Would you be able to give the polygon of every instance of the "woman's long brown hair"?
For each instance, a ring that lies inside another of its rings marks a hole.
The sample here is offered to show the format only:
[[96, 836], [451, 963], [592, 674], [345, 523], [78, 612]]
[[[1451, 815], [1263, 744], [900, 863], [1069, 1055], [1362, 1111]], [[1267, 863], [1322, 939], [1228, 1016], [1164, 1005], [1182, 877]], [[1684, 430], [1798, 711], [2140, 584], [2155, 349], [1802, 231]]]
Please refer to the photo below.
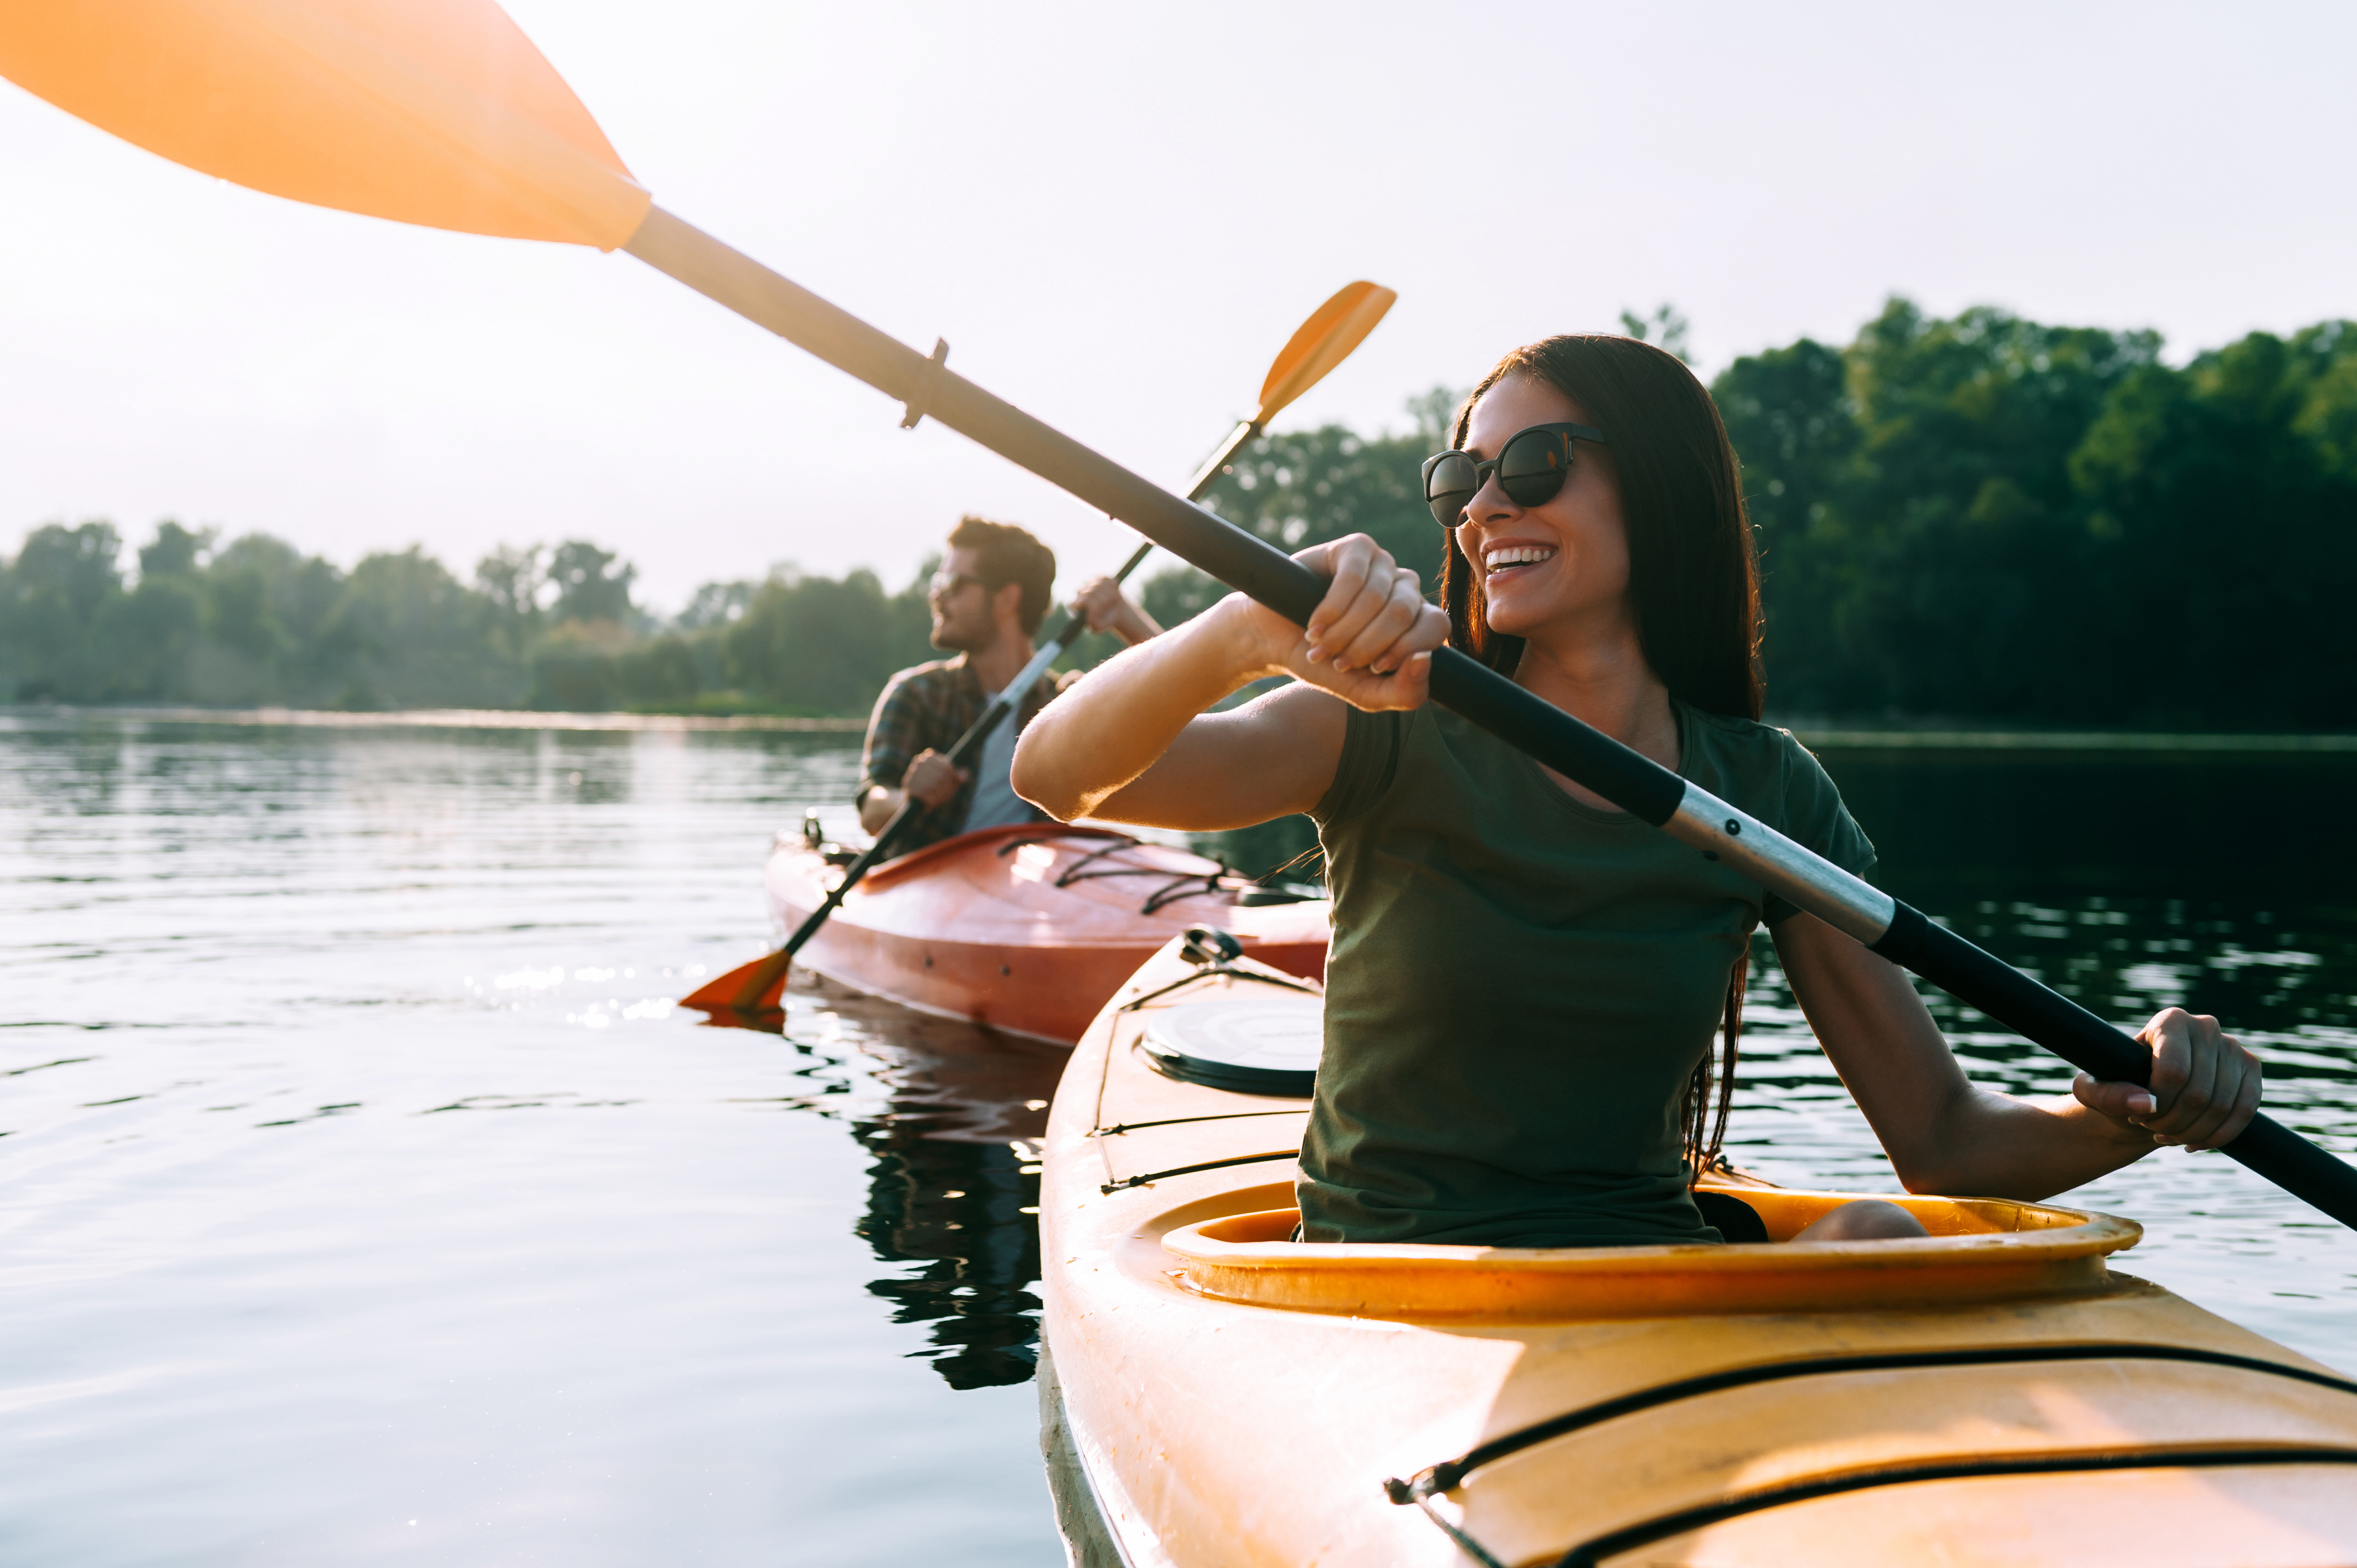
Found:
[[[1738, 463], [1710, 395], [1682, 360], [1657, 348], [1623, 336], [1572, 335], [1551, 338], [1512, 351], [1484, 378], [1457, 414], [1453, 441], [1463, 447], [1474, 403], [1501, 380], [1518, 374], [1546, 381], [1576, 403], [1581, 419], [1607, 434], [1628, 537], [1631, 597], [1645, 659], [1674, 697], [1708, 713], [1757, 720], [1762, 712], [1761, 621], [1755, 546], [1740, 488]], [[1723, 1046], [1716, 1076], [1708, 1055], [1697, 1066], [1680, 1107], [1687, 1163], [1694, 1181], [1717, 1163], [1731, 1101], [1749, 964], [1748, 950], [1731, 971], [1722, 1016]], [[1450, 644], [1504, 674], [1514, 672], [1523, 640], [1490, 628], [1480, 573], [1461, 551], [1452, 530], [1442, 569], [1439, 601], [1450, 622]]]

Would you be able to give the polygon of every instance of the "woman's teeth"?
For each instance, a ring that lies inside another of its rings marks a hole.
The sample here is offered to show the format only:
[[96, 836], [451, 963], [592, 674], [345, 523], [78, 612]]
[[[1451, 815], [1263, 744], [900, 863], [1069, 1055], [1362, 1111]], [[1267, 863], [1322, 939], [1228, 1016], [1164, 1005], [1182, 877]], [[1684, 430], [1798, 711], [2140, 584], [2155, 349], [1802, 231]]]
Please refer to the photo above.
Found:
[[1484, 553], [1483, 562], [1486, 574], [1492, 575], [1512, 567], [1543, 563], [1557, 553], [1552, 548], [1533, 546], [1499, 547]]

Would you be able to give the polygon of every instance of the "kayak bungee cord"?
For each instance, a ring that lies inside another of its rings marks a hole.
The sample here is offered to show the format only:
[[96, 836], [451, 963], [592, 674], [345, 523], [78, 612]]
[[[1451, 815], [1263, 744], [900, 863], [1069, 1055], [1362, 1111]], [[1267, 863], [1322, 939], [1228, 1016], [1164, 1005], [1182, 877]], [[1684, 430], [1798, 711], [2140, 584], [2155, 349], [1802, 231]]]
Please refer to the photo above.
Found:
[[2180, 1448], [2164, 1446], [2058, 1455], [2032, 1454], [1869, 1466], [1754, 1490], [1648, 1520], [1586, 1541], [1556, 1559], [1553, 1568], [1598, 1568], [1607, 1559], [1652, 1542], [1770, 1509], [1878, 1487], [1939, 1481], [2165, 1469], [2201, 1469], [2327, 1465], [2357, 1466], [2357, 1447], [2299, 1444], [2268, 1447], [2234, 1445]]
[[[1394, 1505], [1413, 1505], [1484, 1568], [1504, 1568], [1496, 1556], [1431, 1506], [1431, 1498], [1457, 1490], [1479, 1468], [1535, 1445], [1612, 1420], [1717, 1392], [1802, 1378], [1860, 1373], [2084, 1361], [2135, 1360], [2199, 1365], [2293, 1380], [2357, 1397], [2357, 1381], [2309, 1369], [2201, 1348], [2132, 1341], [1952, 1348], [1817, 1357], [1738, 1368], [1667, 1383], [1607, 1400], [1487, 1441], [1458, 1458], [1432, 1466], [1408, 1480], [1386, 1479], [1383, 1490]], [[2357, 1464], [2357, 1447], [2304, 1445], [2191, 1449], [2160, 1446], [1873, 1466], [1739, 1493], [1632, 1525], [1575, 1547], [1556, 1560], [1556, 1568], [1584, 1568], [1621, 1552], [1749, 1512], [1869, 1487], [1940, 1479], [2161, 1467], [2268, 1464]]]
[[[1125, 1001], [1114, 1008], [1116, 1015], [1135, 1012], [1180, 989], [1214, 977], [1254, 982], [1299, 993], [1319, 994], [1318, 988], [1293, 978], [1236, 966], [1243, 949], [1233, 934], [1211, 926], [1194, 926], [1182, 934], [1180, 955], [1192, 967], [1171, 982]], [[1105, 1165], [1105, 1180], [1100, 1184], [1100, 1194], [1108, 1196], [1178, 1176], [1254, 1164], [1298, 1159], [1299, 1146], [1200, 1162], [1128, 1176], [1114, 1176], [1109, 1144], [1098, 1143]], [[1103, 1082], [1101, 1079], [1096, 1110], [1085, 1137], [1103, 1141], [1138, 1129], [1206, 1122], [1307, 1113], [1300, 1110], [1236, 1112], [1215, 1116], [1191, 1116], [1105, 1125], [1103, 1120]]]
[[[1148, 895], [1138, 910], [1141, 915], [1153, 915], [1167, 906], [1188, 897], [1208, 896], [1221, 892], [1221, 880], [1232, 874], [1232, 868], [1213, 859], [1214, 870], [1209, 873], [1186, 873], [1172, 876], [1166, 867], [1146, 866], [1111, 859], [1121, 853], [1144, 846], [1146, 841], [1132, 834], [1114, 834], [1114, 843], [1082, 854], [1058, 875], [1051, 886], [1061, 890], [1080, 882], [1127, 876], [1154, 876], [1166, 878], [1164, 885]], [[1001, 859], [1025, 845], [1053, 842], [1059, 835], [1045, 833], [1009, 840], [994, 853]], [[1110, 864], [1090, 870], [1099, 861]]]
[[1094, 1138], [1122, 1135], [1130, 1132], [1160, 1127], [1278, 1116], [1302, 1115], [1306, 1112], [1298, 1110], [1223, 1112], [1215, 1114], [1157, 1119], [1090, 1128], [1082, 1136]]
[[[622, 249], [903, 403], [909, 426], [927, 414], [1131, 526], [1215, 578], [1298, 623], [1308, 622], [1325, 584], [1275, 547], [1139, 477], [950, 371], [942, 347], [929, 359], [652, 204], [572, 91], [492, 0], [447, 0], [426, 12], [389, 0], [280, 0], [228, 6], [201, 0], [151, 0], [133, 27], [107, 0], [53, 0], [0, 10], [0, 73], [70, 112], [199, 171], [300, 201], [463, 231]], [[1645, 822], [1738, 866], [1774, 892], [2099, 1079], [2148, 1084], [2151, 1056], [2126, 1034], [1970, 942], [1450, 648], [1431, 656], [1433, 699]], [[2357, 1170], [2262, 1113], [2224, 1151], [2234, 1159], [2344, 1224], [2357, 1229]], [[1320, 364], [1314, 354], [1294, 371], [1311, 381], [1359, 339]]]
[[1101, 1193], [1107, 1196], [1128, 1189], [1151, 1186], [1157, 1181], [1179, 1176], [1254, 1164], [1297, 1160], [1301, 1155], [1298, 1144], [1286, 1149], [1211, 1160], [1111, 1180], [1100, 1185]]
[[[1137, 1010], [1170, 993], [1214, 975], [1249, 981], [1321, 996], [1319, 988], [1290, 977], [1232, 967], [1230, 961], [1241, 953], [1241, 947], [1230, 933], [1199, 926], [1187, 932], [1187, 957], [1203, 966], [1158, 988], [1123, 1002], [1115, 1011], [1125, 1013]], [[1215, 936], [1235, 950], [1216, 961], [1196, 959], [1198, 934], [1204, 931]]]
[[1407, 1480], [1389, 1479], [1383, 1483], [1386, 1496], [1396, 1505], [1456, 1490], [1475, 1470], [1528, 1447], [1617, 1418], [1706, 1394], [1796, 1378], [1852, 1373], [2083, 1360], [2135, 1359], [2198, 1364], [2295, 1380], [2357, 1396], [2357, 1380], [2298, 1366], [2196, 1347], [2125, 1341], [1994, 1347], [1966, 1347], [1921, 1351], [1866, 1353], [1813, 1358], [1737, 1368], [1656, 1386], [1584, 1407], [1487, 1441], [1455, 1459], [1434, 1465]]

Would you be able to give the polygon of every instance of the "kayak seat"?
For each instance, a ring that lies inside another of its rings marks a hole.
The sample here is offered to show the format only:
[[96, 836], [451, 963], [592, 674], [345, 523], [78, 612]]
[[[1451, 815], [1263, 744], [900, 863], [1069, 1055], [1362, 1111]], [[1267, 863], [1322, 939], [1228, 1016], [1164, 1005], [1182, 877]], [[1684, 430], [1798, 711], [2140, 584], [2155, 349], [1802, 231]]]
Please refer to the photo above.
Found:
[[1705, 1188], [1695, 1190], [1693, 1196], [1705, 1222], [1718, 1230], [1725, 1241], [1730, 1244], [1765, 1244], [1771, 1240], [1759, 1211], [1744, 1201], [1727, 1192]]

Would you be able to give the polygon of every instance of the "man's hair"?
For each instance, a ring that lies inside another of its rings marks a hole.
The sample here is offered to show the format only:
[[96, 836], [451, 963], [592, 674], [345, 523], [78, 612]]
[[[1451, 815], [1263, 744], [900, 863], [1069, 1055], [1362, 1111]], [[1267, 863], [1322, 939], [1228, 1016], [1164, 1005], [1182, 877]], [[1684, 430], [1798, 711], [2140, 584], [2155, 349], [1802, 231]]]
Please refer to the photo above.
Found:
[[1050, 604], [1056, 568], [1053, 552], [1023, 528], [968, 515], [963, 518], [948, 537], [949, 546], [974, 552], [982, 578], [991, 592], [1012, 582], [1023, 589], [1017, 613], [1027, 636], [1036, 636]]

